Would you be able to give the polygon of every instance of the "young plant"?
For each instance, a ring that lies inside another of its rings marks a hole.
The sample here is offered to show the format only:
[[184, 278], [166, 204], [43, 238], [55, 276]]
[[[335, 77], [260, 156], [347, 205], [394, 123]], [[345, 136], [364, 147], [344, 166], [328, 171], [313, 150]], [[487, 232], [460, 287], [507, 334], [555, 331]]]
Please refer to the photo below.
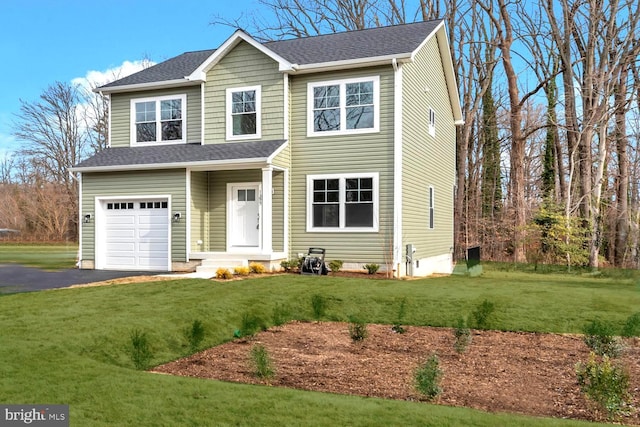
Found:
[[272, 321], [275, 326], [280, 326], [289, 321], [291, 316], [290, 311], [288, 307], [282, 304], [277, 303], [274, 307], [272, 313]]
[[457, 321], [456, 326], [453, 331], [455, 340], [454, 343], [454, 349], [460, 354], [464, 353], [471, 342], [471, 336], [470, 329], [467, 327], [465, 318], [460, 317]]
[[594, 353], [600, 356], [617, 357], [621, 354], [623, 347], [620, 339], [615, 336], [615, 327], [610, 322], [602, 321], [596, 319], [584, 326], [584, 342]]
[[417, 368], [414, 374], [415, 386], [417, 391], [429, 400], [432, 400], [440, 394], [442, 390], [440, 384], [443, 374], [439, 366], [439, 357], [434, 353], [428, 360]]
[[368, 335], [367, 324], [364, 322], [352, 318], [348, 328], [349, 333], [350, 337], [354, 343], [360, 342], [366, 339]]
[[130, 338], [127, 350], [137, 370], [142, 370], [147, 369], [153, 356], [147, 334], [139, 329], [135, 329], [130, 332]]
[[266, 329], [266, 326], [260, 317], [252, 313], [244, 313], [241, 320], [241, 324], [240, 328], [233, 333], [236, 338], [253, 337], [258, 331]]
[[380, 267], [380, 265], [376, 264], [367, 264], [363, 266], [363, 269], [367, 270], [368, 274], [372, 275], [375, 274], [376, 274]]
[[221, 267], [216, 270], [216, 278], [219, 279], [229, 279], [233, 278], [233, 274], [226, 268]]
[[595, 403], [598, 409], [605, 412], [608, 418], [612, 419], [621, 414], [628, 403], [630, 397], [629, 392], [629, 374], [620, 366], [612, 364], [610, 358], [606, 356], [602, 357], [602, 361], [598, 361], [594, 352], [591, 352], [587, 364], [578, 363], [576, 366], [576, 372], [578, 383], [581, 389], [591, 401]]
[[396, 333], [402, 334], [406, 332], [406, 327], [405, 329], [402, 325], [402, 321], [404, 317], [406, 310], [406, 305], [407, 301], [406, 297], [401, 300], [401, 301], [398, 312], [397, 321], [392, 327], [392, 331]]
[[625, 337], [640, 337], [640, 312], [637, 312], [628, 317], [622, 330], [621, 335]]
[[343, 265], [343, 261], [341, 260], [333, 260], [329, 262], [329, 267], [332, 273], [333, 272], [337, 272], [341, 269]]
[[319, 320], [324, 317], [326, 312], [327, 306], [327, 301], [322, 295], [314, 294], [311, 298], [311, 303], [313, 311], [314, 319]]
[[203, 323], [197, 319], [193, 321], [192, 325], [184, 330], [184, 335], [189, 345], [191, 353], [195, 353], [199, 349], [200, 345], [204, 339], [205, 333], [205, 329]]
[[272, 360], [266, 348], [263, 345], [257, 344], [251, 348], [250, 354], [255, 376], [269, 384], [271, 380], [275, 375], [275, 371]]
[[251, 262], [249, 265], [250, 272], [253, 273], [258, 274], [262, 274], [266, 272], [266, 267], [261, 263], [255, 262]]
[[489, 319], [495, 310], [495, 304], [486, 299], [482, 303], [478, 305], [472, 313], [472, 315], [475, 320], [475, 325], [477, 329], [487, 329], [489, 324]]

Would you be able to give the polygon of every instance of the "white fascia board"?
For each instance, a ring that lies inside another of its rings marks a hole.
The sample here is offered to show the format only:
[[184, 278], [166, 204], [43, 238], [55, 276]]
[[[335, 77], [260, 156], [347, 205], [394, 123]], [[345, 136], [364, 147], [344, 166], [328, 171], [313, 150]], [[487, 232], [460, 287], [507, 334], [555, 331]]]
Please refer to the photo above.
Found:
[[385, 65], [392, 65], [394, 58], [398, 63], [413, 62], [412, 53], [404, 53], [404, 54], [380, 56], [338, 61], [298, 65], [294, 65], [292, 73], [300, 74], [329, 71], [346, 70], [344, 69], [367, 67]]
[[122, 171], [143, 170], [176, 169], [189, 168], [192, 170], [206, 170], [218, 168], [225, 169], [241, 169], [260, 168], [270, 165], [269, 158], [250, 158], [248, 159], [237, 159], [213, 161], [160, 163], [148, 164], [121, 165], [111, 166], [99, 166], [89, 167], [69, 168], [73, 172], [80, 172], [84, 173], [91, 172], [113, 172]]
[[448, 39], [443, 21], [438, 30], [436, 36], [441, 57], [449, 96], [454, 119], [456, 125], [464, 124], [464, 122], [458, 89], [453, 62]]
[[411, 56], [412, 60], [413, 60], [415, 56], [439, 31], [444, 29], [444, 25], [445, 23], [443, 19], [436, 27], [420, 44], [411, 54]]
[[243, 40], [258, 50], [278, 63], [280, 71], [288, 71], [292, 69], [292, 64], [271, 50], [267, 48], [242, 30], [238, 29], [208, 58], [190, 75], [185, 77], [189, 80], [206, 80], [206, 73], [218, 63], [229, 52]]
[[288, 141], [285, 141], [282, 145], [277, 148], [266, 160], [268, 164], [271, 164], [277, 155], [281, 153], [285, 148], [288, 144]]
[[201, 81], [184, 79], [177, 79], [173, 80], [170, 80], [155, 82], [144, 83], [128, 85], [108, 87], [109, 88], [99, 88], [93, 89], [93, 92], [106, 94], [131, 92], [136, 91], [154, 89], [163, 89], [174, 88], [197, 85], [201, 83]]

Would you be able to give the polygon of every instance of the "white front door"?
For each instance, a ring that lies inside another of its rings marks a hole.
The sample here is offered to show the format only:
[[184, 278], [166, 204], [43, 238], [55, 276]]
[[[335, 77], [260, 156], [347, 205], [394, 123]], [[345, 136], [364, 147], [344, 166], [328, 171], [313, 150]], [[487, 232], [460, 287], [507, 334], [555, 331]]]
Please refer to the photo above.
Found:
[[260, 215], [260, 183], [244, 183], [242, 184], [229, 184], [229, 217], [228, 221], [229, 229], [229, 241], [231, 248], [259, 248], [260, 244], [260, 228], [261, 224]]

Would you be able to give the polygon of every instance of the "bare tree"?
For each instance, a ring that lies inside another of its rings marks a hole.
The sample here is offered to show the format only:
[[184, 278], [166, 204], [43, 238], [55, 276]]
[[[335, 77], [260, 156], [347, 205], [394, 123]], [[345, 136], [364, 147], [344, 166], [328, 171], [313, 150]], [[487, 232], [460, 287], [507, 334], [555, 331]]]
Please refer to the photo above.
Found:
[[[23, 164], [32, 170], [29, 172], [25, 171], [24, 179], [36, 180], [37, 185], [41, 186], [48, 182], [61, 184], [67, 196], [64, 207], [72, 213], [67, 218], [76, 218], [77, 208], [77, 182], [68, 169], [79, 162], [86, 153], [86, 134], [83, 130], [82, 119], [78, 113], [80, 97], [77, 87], [61, 82], [56, 82], [45, 90], [38, 101], [32, 102], [21, 101], [20, 111], [14, 123], [14, 136], [23, 142], [23, 148], [17, 154], [24, 159]], [[74, 236], [76, 220], [69, 225]]]

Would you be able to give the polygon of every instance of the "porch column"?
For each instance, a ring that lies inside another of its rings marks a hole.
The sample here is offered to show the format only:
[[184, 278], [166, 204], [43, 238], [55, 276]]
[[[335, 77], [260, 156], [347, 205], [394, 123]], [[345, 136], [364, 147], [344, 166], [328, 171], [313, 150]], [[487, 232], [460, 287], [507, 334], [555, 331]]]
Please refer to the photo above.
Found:
[[261, 230], [262, 236], [262, 253], [271, 253], [273, 249], [272, 246], [272, 199], [273, 190], [272, 177], [273, 167], [267, 167], [262, 169], [262, 214], [261, 212], [262, 220], [262, 226]]

